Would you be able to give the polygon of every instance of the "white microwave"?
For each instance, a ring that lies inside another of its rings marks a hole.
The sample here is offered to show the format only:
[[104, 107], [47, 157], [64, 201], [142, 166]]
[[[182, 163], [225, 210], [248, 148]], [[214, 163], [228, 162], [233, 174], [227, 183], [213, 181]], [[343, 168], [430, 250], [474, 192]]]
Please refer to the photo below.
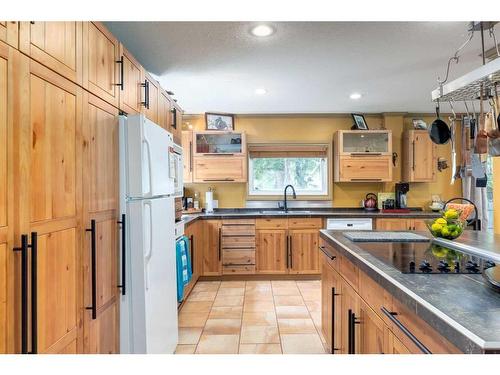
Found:
[[174, 182], [174, 197], [183, 197], [183, 152], [182, 147], [172, 142], [169, 146], [168, 150], [169, 154], [169, 176]]

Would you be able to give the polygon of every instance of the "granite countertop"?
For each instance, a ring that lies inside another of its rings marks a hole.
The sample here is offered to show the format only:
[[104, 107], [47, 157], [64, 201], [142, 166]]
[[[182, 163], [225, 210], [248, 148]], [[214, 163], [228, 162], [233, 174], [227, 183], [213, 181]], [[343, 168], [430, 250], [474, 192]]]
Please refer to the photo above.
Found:
[[[358, 245], [344, 237], [342, 232], [337, 231], [321, 230], [319, 235], [333, 245], [341, 254], [345, 256], [376, 281], [438, 332], [465, 353], [500, 352], [500, 293], [487, 286], [481, 275], [404, 274], [395, 268], [382, 262], [361, 247], [369, 249], [370, 243], [365, 243]], [[466, 231], [459, 239], [454, 241], [457, 248], [470, 246], [485, 254], [489, 254], [492, 260], [500, 259], [500, 236], [478, 232]], [[430, 236], [424, 232], [416, 232], [423, 235]], [[439, 242], [445, 245], [446, 241]]]
[[183, 215], [182, 219], [186, 225], [197, 219], [218, 219], [231, 218], [235, 219], [242, 218], [261, 218], [284, 217], [303, 217], [312, 218], [316, 217], [333, 218], [424, 218], [431, 218], [440, 217], [439, 213], [427, 211], [423, 211], [417, 208], [413, 208], [409, 213], [384, 213], [380, 211], [366, 211], [361, 208], [313, 208], [309, 209], [305, 208], [292, 208], [285, 214], [281, 209], [259, 208], [239, 208], [235, 209], [218, 209], [213, 213], [200, 213]]

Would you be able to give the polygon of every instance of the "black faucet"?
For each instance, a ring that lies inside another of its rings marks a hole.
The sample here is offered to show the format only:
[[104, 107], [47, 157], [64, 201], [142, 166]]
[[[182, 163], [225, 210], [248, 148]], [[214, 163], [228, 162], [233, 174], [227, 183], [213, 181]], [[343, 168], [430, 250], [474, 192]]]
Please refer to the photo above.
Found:
[[289, 211], [288, 210], [287, 203], [287, 189], [290, 187], [292, 189], [293, 195], [293, 199], [296, 199], [296, 194], [295, 190], [293, 186], [289, 184], [284, 189], [284, 205], [283, 207], [285, 212]]

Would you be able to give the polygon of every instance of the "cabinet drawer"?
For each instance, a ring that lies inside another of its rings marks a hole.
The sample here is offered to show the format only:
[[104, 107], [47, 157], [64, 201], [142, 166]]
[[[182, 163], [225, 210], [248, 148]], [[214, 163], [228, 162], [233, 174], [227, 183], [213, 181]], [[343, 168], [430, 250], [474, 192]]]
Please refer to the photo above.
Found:
[[288, 221], [288, 227], [291, 228], [298, 228], [302, 229], [311, 228], [318, 228], [318, 229], [322, 228], [323, 224], [323, 219], [321, 218], [289, 218]]
[[244, 157], [228, 156], [204, 156], [202, 157], [194, 157], [194, 169], [193, 176], [194, 182], [246, 182], [246, 160]]
[[259, 229], [286, 229], [288, 226], [288, 220], [285, 218], [259, 218], [261, 219], [256, 219], [256, 228]]
[[255, 219], [223, 219], [222, 222], [223, 225], [255, 225]]
[[222, 274], [224, 275], [233, 274], [237, 275], [248, 274], [255, 274], [255, 265], [233, 265], [229, 266], [223, 266], [222, 269]]
[[368, 157], [359, 157], [344, 157], [340, 158], [340, 181], [350, 181], [354, 182], [359, 181], [392, 181], [392, 168], [390, 156]]
[[232, 265], [255, 265], [255, 250], [250, 250], [228, 249], [224, 249], [222, 255], [223, 266]]
[[229, 237], [224, 237], [223, 235], [222, 240], [222, 248], [255, 248], [255, 242], [256, 244], [255, 236]]
[[349, 282], [353, 288], [357, 291], [358, 289], [359, 281], [358, 268], [350, 261], [344, 256], [338, 256], [339, 261], [339, 269], [341, 274], [347, 282]]
[[222, 228], [222, 236], [255, 236], [255, 226], [253, 225], [223, 225]]
[[[340, 257], [337, 251], [330, 245], [325, 241], [322, 239], [320, 239], [320, 251], [321, 251], [320, 255], [323, 254], [323, 259], [325, 259], [326, 263], [329, 265], [338, 272], [339, 271], [339, 267]], [[334, 257], [333, 259], [331, 258]]]
[[359, 288], [358, 293], [370, 306], [385, 322], [389, 326], [391, 322], [386, 315], [382, 313], [381, 308], [384, 307], [388, 310], [392, 312], [392, 295], [384, 289], [375, 281], [363, 272], [358, 270], [359, 284]]

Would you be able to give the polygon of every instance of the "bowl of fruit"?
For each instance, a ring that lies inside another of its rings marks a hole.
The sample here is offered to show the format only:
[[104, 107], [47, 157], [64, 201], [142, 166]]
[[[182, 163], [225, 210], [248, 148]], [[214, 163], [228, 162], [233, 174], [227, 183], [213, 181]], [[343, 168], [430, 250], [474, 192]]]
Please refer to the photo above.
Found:
[[465, 226], [465, 222], [460, 218], [460, 212], [454, 209], [449, 209], [444, 211], [442, 217], [437, 218], [433, 220], [427, 220], [426, 224], [431, 233], [434, 237], [443, 238], [451, 240], [458, 238], [463, 232]]

